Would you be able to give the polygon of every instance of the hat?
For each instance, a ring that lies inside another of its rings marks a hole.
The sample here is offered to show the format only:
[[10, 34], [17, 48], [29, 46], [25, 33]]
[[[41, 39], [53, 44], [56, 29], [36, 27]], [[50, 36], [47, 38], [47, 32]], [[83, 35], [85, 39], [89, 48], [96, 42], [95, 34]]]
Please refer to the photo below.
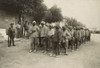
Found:
[[51, 24], [47, 23], [46, 22], [46, 26], [49, 26]]
[[36, 21], [33, 21], [32, 24], [36, 24]]
[[40, 23], [44, 25], [46, 23], [43, 21]]

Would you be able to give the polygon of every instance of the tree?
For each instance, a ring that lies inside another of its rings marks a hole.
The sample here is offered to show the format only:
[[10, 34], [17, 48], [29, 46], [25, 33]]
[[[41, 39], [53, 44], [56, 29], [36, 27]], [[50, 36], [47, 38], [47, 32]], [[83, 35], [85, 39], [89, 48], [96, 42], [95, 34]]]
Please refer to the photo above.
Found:
[[50, 23], [53, 22], [60, 22], [63, 18], [62, 14], [61, 13], [61, 9], [59, 8], [55, 5], [49, 9], [48, 8], [48, 12], [47, 10], [44, 18], [45, 21]]
[[80, 22], [78, 22], [75, 18], [65, 17], [64, 16], [65, 23], [66, 23], [70, 26], [86, 26]]
[[31, 16], [32, 16], [34, 20], [37, 20], [35, 21], [40, 22], [44, 16], [45, 14], [46, 9], [47, 11], [47, 7], [44, 3], [43, 5], [43, 0], [0, 0], [0, 9], [2, 9], [6, 11], [11, 12], [18, 14], [19, 14], [19, 17], [22, 15], [28, 16], [26, 15]]

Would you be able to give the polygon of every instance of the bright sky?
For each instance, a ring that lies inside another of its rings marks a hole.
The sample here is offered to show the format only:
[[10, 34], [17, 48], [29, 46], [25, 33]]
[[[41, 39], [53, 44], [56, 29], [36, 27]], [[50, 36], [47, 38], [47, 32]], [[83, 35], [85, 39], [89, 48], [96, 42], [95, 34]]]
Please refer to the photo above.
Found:
[[97, 27], [95, 28], [100, 28], [100, 0], [44, 0], [44, 2], [48, 7], [49, 8], [56, 4], [58, 7], [62, 9], [62, 12], [63, 16], [66, 16], [75, 18], [79, 21], [86, 25], [87, 27], [92, 28]]

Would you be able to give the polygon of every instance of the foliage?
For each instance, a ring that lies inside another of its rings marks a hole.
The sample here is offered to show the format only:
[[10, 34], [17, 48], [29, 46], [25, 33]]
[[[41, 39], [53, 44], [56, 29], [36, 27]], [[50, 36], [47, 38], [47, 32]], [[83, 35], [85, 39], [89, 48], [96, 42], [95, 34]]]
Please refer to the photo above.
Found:
[[65, 17], [64, 16], [65, 23], [66, 23], [71, 26], [86, 26], [80, 22], [78, 22], [75, 18]]
[[60, 22], [63, 18], [62, 14], [61, 13], [61, 9], [59, 8], [55, 5], [49, 9], [48, 10], [45, 15], [44, 19], [45, 21], [50, 23], [53, 22]]
[[16, 13], [21, 14], [32, 16], [34, 19], [35, 20], [38, 22], [40, 22], [44, 16], [45, 14], [45, 10], [46, 12], [47, 8], [45, 4], [43, 4], [43, 0], [0, 0], [0, 9], [4, 9], [3, 10]]

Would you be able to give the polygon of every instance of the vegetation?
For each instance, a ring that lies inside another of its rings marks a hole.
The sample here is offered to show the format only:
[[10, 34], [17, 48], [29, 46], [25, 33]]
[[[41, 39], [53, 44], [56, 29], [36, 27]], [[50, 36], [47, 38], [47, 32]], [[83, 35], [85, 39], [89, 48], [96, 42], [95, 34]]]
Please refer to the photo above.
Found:
[[36, 20], [38, 25], [39, 24], [41, 24], [39, 23], [43, 20], [49, 23], [55, 22], [59, 22], [63, 20], [64, 19], [67, 21], [65, 22], [69, 24], [67, 25], [76, 26], [84, 26], [82, 23], [77, 21], [76, 19], [67, 17], [63, 18], [62, 14], [61, 13], [61, 9], [59, 8], [55, 5], [49, 9], [47, 7], [43, 2], [43, 0], [0, 0], [0, 9], [3, 10], [13, 13], [19, 14], [19, 22], [22, 16], [24, 17], [27, 16], [31, 16], [32, 18], [32, 20]]
[[66, 17], [64, 17], [65, 23], [66, 23], [71, 26], [80, 26], [84, 27], [85, 25], [78, 21], [74, 18]]
[[61, 13], [61, 9], [59, 8], [55, 5], [49, 9], [48, 10], [46, 13], [44, 20], [47, 22], [51, 23], [54, 22], [58, 22], [62, 21], [63, 17]]

